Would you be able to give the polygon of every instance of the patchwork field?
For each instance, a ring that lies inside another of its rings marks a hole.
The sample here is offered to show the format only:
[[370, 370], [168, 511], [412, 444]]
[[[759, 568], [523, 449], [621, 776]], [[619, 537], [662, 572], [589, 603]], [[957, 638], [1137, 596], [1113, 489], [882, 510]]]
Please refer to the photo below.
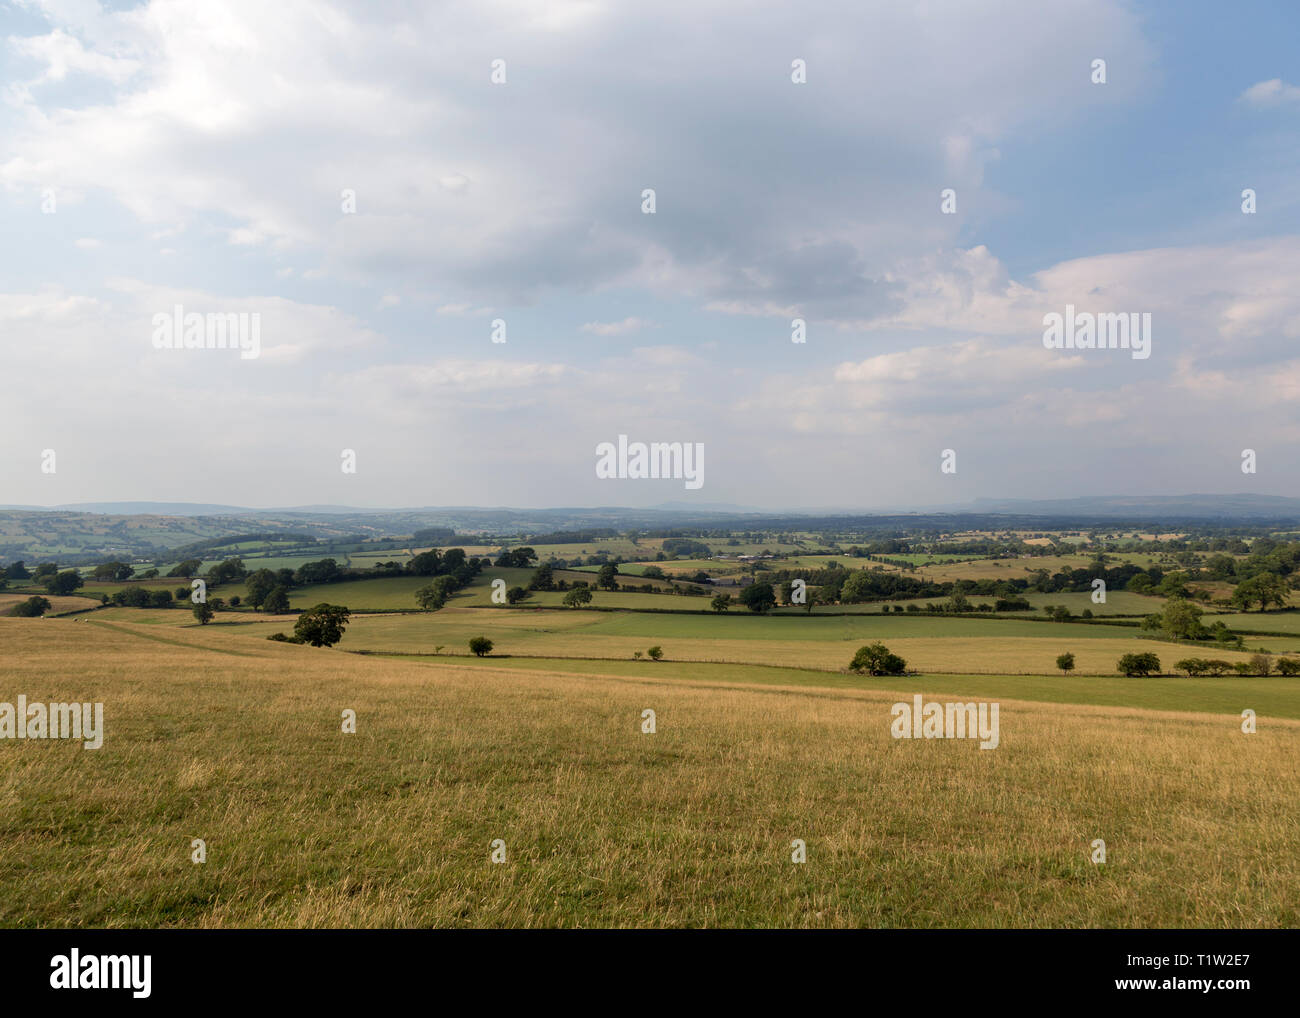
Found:
[[[1300, 917], [1300, 725], [1261, 708], [1258, 734], [1241, 734], [1238, 705], [1265, 704], [1267, 680], [1199, 680], [1206, 700], [1191, 712], [1002, 699], [1000, 747], [983, 752], [970, 740], [897, 740], [889, 737], [890, 704], [915, 692], [981, 695], [980, 683], [1048, 681], [957, 676], [862, 680], [839, 675], [823, 686], [763, 682], [756, 666], [715, 680], [672, 663], [640, 665], [641, 674], [592, 673], [522, 661], [405, 661], [237, 638], [246, 627], [141, 625], [97, 613], [90, 621], [0, 619], [0, 685], [7, 698], [105, 703], [105, 747], [91, 752], [69, 742], [0, 741], [0, 924], [75, 926], [1147, 926], [1295, 926]], [[1144, 696], [1183, 680], [1110, 680], [1110, 695]], [[192, 838], [207, 840], [207, 862], [190, 862]], [[357, 711], [357, 734], [340, 732], [342, 710]], [[806, 841], [808, 863], [791, 863], [791, 840]], [[1105, 866], [1088, 861], [1095, 838], [1108, 846]], [[657, 711], [657, 732], [641, 734], [644, 709]], [[494, 838], [505, 842], [506, 863], [488, 861]]]

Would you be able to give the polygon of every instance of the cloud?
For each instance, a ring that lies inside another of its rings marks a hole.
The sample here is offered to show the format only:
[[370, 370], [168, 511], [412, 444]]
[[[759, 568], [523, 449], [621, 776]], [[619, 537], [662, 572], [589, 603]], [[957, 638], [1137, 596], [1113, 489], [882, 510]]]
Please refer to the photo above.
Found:
[[1300, 105], [1300, 87], [1286, 83], [1278, 78], [1257, 82], [1241, 93], [1239, 99], [1248, 105], [1262, 109]]
[[587, 322], [581, 326], [581, 331], [601, 336], [616, 336], [654, 327], [654, 323], [637, 317], [627, 317], [620, 321], [612, 322]]
[[[955, 223], [937, 213], [918, 229], [914, 210], [936, 208], [938, 186], [959, 187], [966, 202], [993, 201], [984, 176], [1010, 132], [1032, 125], [1048, 129], [1099, 102], [1121, 102], [1145, 83], [1152, 57], [1136, 17], [1119, 0], [1043, 5], [1035, 0], [1008, 0], [995, 12], [952, 0], [913, 5], [859, 5], [813, 0], [796, 11], [774, 0], [749, 5], [744, 16], [701, 27], [697, 4], [668, 0], [651, 11], [591, 2], [547, 5], [494, 2], [459, 8], [282, 3], [271, 13], [260, 0], [205, 5], [155, 0], [126, 11], [83, 12], [21, 43], [50, 67], [93, 66], [109, 86], [94, 97], [47, 102], [40, 87], [17, 99], [18, 121], [0, 151], [0, 181], [12, 187], [56, 186], [107, 195], [152, 225], [219, 221], [234, 245], [315, 252], [328, 274], [385, 288], [432, 286], [454, 303], [505, 305], [542, 301], [548, 294], [632, 287], [737, 308], [798, 308], [803, 314], [846, 319], [887, 313], [897, 305], [888, 277], [897, 256], [920, 256], [954, 239]], [[1101, 44], [1127, 74], [1100, 94], [1059, 73], [1062, 61], [1083, 61]], [[788, 66], [794, 50], [809, 63], [808, 84], [792, 85]], [[639, 213], [644, 187], [659, 191], [655, 216]], [[490, 60], [507, 59], [507, 84], [490, 83]], [[356, 191], [357, 214], [341, 214], [339, 193]], [[890, 95], [890, 102], [862, 103], [862, 95]], [[969, 54], [988, 51], [999, 59], [971, 61]]]

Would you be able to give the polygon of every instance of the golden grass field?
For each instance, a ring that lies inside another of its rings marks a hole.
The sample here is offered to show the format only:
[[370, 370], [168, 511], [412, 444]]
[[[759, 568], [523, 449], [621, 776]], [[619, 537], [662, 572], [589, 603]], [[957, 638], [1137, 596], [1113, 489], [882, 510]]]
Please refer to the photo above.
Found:
[[[981, 752], [974, 742], [893, 740], [889, 704], [925, 687], [921, 680], [897, 679], [899, 690], [758, 686], [671, 678], [600, 676], [394, 660], [238, 638], [229, 629], [0, 618], [2, 698], [104, 701], [106, 745], [96, 752], [63, 742], [0, 741], [0, 926], [955, 926], [1278, 927], [1300, 920], [1300, 723], [1261, 716], [1258, 734], [1243, 735], [1236, 715], [1002, 701], [1000, 748]], [[192, 838], [207, 839], [208, 862], [190, 863]], [[1088, 861], [1094, 838], [1107, 841], [1107, 865]], [[357, 710], [358, 734], [339, 731], [344, 708]], [[640, 733], [645, 708], [658, 712], [657, 734]], [[489, 862], [490, 842], [506, 841], [507, 862]], [[789, 861], [796, 837], [807, 842], [807, 864]]]
[[[50, 614], [81, 611], [98, 607], [99, 600], [76, 596], [64, 596], [39, 594], [51, 603]], [[16, 605], [26, 601], [34, 595], [26, 592], [19, 594], [3, 591], [0, 595], [0, 616], [8, 615]]]

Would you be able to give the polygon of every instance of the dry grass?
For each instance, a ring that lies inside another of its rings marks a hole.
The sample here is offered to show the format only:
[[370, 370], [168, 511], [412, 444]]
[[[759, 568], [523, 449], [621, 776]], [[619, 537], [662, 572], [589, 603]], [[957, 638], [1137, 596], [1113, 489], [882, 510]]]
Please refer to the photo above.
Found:
[[[126, 926], [1296, 926], [1300, 899], [1300, 724], [1262, 719], [1259, 734], [1243, 736], [1234, 717], [1003, 701], [1000, 749], [981, 752], [972, 741], [894, 741], [887, 733], [892, 692], [700, 686], [689, 683], [415, 664], [253, 641], [201, 629], [0, 620], [0, 699], [103, 700], [108, 734], [102, 751], [58, 742], [0, 742], [0, 925]], [[644, 708], [658, 711], [658, 733], [643, 736], [637, 723]], [[1087, 861], [1093, 838], [1108, 842], [1107, 866]], [[358, 735], [338, 730], [343, 708], [358, 711]], [[789, 862], [793, 838], [808, 842], [808, 864]], [[208, 842], [207, 864], [188, 861], [195, 836]], [[506, 864], [488, 862], [493, 838], [507, 842]]]

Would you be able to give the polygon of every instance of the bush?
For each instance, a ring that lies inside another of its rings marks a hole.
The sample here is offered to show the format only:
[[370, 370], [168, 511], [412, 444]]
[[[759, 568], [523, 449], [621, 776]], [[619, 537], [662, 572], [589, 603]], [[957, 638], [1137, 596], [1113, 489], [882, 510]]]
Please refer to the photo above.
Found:
[[1276, 663], [1276, 669], [1279, 674], [1285, 676], [1294, 676], [1300, 673], [1300, 661], [1289, 658], [1280, 658]]
[[1273, 663], [1270, 655], [1262, 653], [1258, 653], [1251, 656], [1249, 663], [1252, 670], [1255, 674], [1262, 676], [1269, 676], [1273, 669]]
[[302, 638], [295, 636], [291, 637], [283, 633], [275, 633], [266, 638], [271, 641], [297, 644], [305, 643]]
[[1136, 654], [1124, 654], [1117, 663], [1117, 670], [1128, 677], [1138, 676], [1142, 677], [1159, 672], [1161, 667], [1158, 656], [1153, 653], [1148, 652]]
[[211, 621], [215, 614], [212, 606], [206, 603], [194, 604], [192, 611], [195, 618], [202, 625], [206, 625]]
[[647, 654], [652, 660], [657, 661], [661, 660], [663, 656], [663, 651], [660, 645], [656, 645], [651, 647], [647, 650]]
[[475, 655], [481, 657], [489, 654], [492, 650], [494, 645], [492, 640], [482, 636], [478, 636], [470, 639], [468, 645], [471, 652]]
[[1174, 669], [1183, 671], [1190, 677], [1200, 676], [1206, 674], [1209, 670], [1209, 662], [1203, 659], [1197, 658], [1189, 658], [1175, 662]]
[[1075, 667], [1075, 658], [1073, 653], [1067, 652], [1056, 657], [1056, 667], [1064, 673], [1072, 671]]
[[1206, 668], [1211, 675], [1218, 676], [1224, 675], [1233, 669], [1232, 663], [1221, 659], [1210, 659], [1205, 661]]
[[11, 613], [12, 617], [40, 617], [52, 607], [51, 602], [40, 596], [32, 596], [14, 607]]
[[906, 666], [905, 660], [889, 651], [882, 643], [877, 642], [859, 648], [849, 666], [852, 671], [860, 673], [865, 672], [874, 676], [905, 674]]

